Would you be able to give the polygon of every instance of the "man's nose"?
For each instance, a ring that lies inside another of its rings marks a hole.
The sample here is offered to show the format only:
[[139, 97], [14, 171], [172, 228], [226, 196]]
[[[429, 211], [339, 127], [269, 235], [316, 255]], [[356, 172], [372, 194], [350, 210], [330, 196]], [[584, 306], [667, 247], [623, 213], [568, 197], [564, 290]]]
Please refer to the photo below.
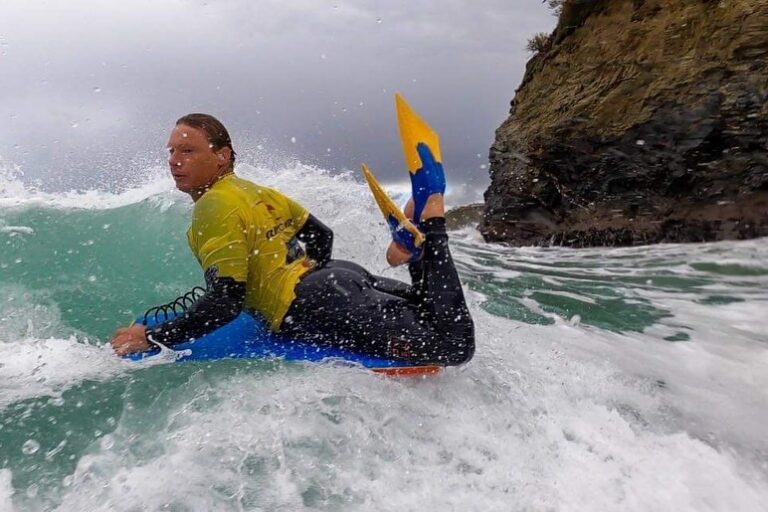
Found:
[[181, 165], [181, 163], [180, 159], [176, 156], [172, 154], [173, 155], [169, 155], [168, 162], [171, 167], [177, 167]]

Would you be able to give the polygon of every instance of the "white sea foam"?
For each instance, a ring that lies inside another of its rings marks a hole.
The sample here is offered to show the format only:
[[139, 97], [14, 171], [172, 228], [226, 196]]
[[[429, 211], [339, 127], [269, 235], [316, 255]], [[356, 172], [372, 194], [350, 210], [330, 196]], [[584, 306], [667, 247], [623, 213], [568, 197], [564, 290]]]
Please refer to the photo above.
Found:
[[34, 229], [28, 226], [13, 226], [5, 225], [0, 218], [0, 233], [4, 233], [9, 234], [12, 236], [17, 235], [34, 235]]
[[[546, 311], [531, 296], [521, 300], [531, 311], [554, 320], [556, 327], [569, 333], [550, 336], [570, 340], [573, 348], [587, 357], [608, 360], [628, 376], [659, 383], [666, 413], [659, 424], [679, 429], [722, 450], [737, 450], [743, 458], [768, 475], [768, 441], [763, 432], [768, 421], [768, 326], [766, 319], [768, 296], [768, 239], [750, 241], [695, 245], [665, 245], [605, 250], [595, 249], [584, 250], [494, 247], [497, 256], [504, 254], [522, 270], [533, 272], [556, 268], [561, 283], [578, 283], [586, 279], [606, 280], [612, 277], [649, 277], [645, 284], [626, 284], [619, 280], [611, 281], [611, 290], [619, 293], [628, 304], [641, 300], [670, 315], [660, 318], [641, 332], [614, 333], [582, 323], [573, 327], [567, 319]], [[737, 268], [758, 270], [760, 275], [721, 275], [716, 268], [727, 264]], [[713, 291], [739, 302], [723, 303], [705, 301]], [[656, 277], [681, 279], [680, 284], [659, 286], [653, 281]], [[564, 295], [581, 300], [580, 294], [542, 289], [539, 293]], [[682, 332], [686, 341], [673, 343], [664, 339]], [[493, 273], [500, 280], [506, 279], [506, 270], [493, 269]], [[711, 266], [695, 268], [699, 263]], [[539, 327], [545, 333], [551, 327]]]
[[0, 469], [0, 512], [13, 512], [15, 509], [12, 502], [14, 491], [12, 484], [12, 473], [10, 469]]
[[117, 193], [93, 189], [84, 191], [52, 192], [46, 192], [25, 184], [20, 177], [11, 173], [0, 173], [0, 208], [16, 208], [39, 207], [75, 209], [111, 209], [137, 203], [152, 197], [167, 195], [182, 197], [180, 193], [176, 192], [171, 178], [166, 171], [158, 167], [147, 171], [147, 180], [141, 185]]
[[[543, 328], [517, 324], [486, 314], [473, 306], [478, 327], [479, 352], [471, 365], [422, 380], [380, 378], [362, 370], [311, 366], [301, 370], [289, 365], [272, 371], [231, 375], [212, 382], [191, 382], [172, 410], [154, 411], [165, 415], [164, 428], [137, 442], [133, 429], [136, 419], [127, 411], [104, 449], [97, 441], [91, 454], [81, 458], [59, 510], [119, 510], [171, 508], [293, 510], [418, 510], [429, 502], [431, 508], [461, 510], [732, 510], [759, 511], [768, 496], [768, 483], [733, 453], [692, 436], [677, 425], [665, 421], [666, 392], [644, 378], [628, 375], [610, 362], [586, 353], [581, 347], [594, 347], [592, 333], [564, 325]], [[137, 458], [127, 454], [138, 452], [154, 454]]]
[[0, 343], [0, 409], [20, 400], [42, 396], [58, 396], [64, 390], [87, 379], [106, 380], [125, 370], [127, 364], [117, 359], [109, 349], [94, 346], [84, 343], [73, 336], [66, 339], [50, 338], [46, 339], [30, 338], [23, 338], [13, 342]]

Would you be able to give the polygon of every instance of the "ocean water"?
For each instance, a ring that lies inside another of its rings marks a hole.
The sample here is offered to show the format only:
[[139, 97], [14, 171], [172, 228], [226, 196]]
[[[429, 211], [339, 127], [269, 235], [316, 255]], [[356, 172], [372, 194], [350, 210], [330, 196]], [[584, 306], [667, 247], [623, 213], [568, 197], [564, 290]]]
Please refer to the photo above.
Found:
[[[468, 365], [423, 378], [387, 378], [356, 368], [274, 361], [235, 361], [145, 365], [117, 360], [104, 345], [111, 332], [151, 305], [167, 301], [203, 281], [184, 237], [192, 204], [176, 190], [163, 169], [156, 168], [141, 187], [127, 187], [116, 193], [97, 191], [58, 193], [38, 191], [6, 172], [0, 182], [0, 510], [160, 510], [369, 511], [392, 510], [565, 511], [590, 510], [762, 511], [768, 500], [768, 240], [612, 249], [509, 248], [484, 243], [473, 228], [452, 233], [452, 247], [476, 324], [478, 353]], [[293, 163], [276, 170], [242, 165], [239, 174], [290, 193], [336, 232], [335, 257], [357, 261], [377, 273], [405, 279], [405, 271], [387, 269], [382, 255], [389, 235], [362, 182], [351, 175], [331, 175], [316, 168]]]

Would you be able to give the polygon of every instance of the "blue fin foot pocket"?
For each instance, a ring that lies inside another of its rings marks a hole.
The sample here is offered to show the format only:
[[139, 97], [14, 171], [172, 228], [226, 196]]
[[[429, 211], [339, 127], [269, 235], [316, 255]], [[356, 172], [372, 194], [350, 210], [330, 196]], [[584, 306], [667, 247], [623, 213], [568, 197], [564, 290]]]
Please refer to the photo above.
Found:
[[410, 173], [412, 188], [412, 195], [414, 202], [414, 215], [413, 222], [418, 224], [429, 196], [433, 194], [444, 194], [446, 189], [446, 183], [445, 176], [442, 164], [435, 160], [433, 153], [425, 143], [419, 143], [417, 146], [417, 151], [423, 166], [414, 172]]

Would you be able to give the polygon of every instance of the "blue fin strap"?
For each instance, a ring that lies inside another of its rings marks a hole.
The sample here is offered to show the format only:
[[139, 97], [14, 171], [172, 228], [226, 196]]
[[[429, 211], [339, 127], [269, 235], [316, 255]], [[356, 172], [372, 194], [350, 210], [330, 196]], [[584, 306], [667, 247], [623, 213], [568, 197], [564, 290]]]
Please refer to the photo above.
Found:
[[420, 248], [415, 245], [415, 239], [413, 234], [402, 226], [394, 216], [391, 215], [387, 217], [387, 222], [389, 226], [393, 241], [411, 253], [411, 257], [408, 262], [418, 261], [421, 258], [423, 250], [423, 244]]

